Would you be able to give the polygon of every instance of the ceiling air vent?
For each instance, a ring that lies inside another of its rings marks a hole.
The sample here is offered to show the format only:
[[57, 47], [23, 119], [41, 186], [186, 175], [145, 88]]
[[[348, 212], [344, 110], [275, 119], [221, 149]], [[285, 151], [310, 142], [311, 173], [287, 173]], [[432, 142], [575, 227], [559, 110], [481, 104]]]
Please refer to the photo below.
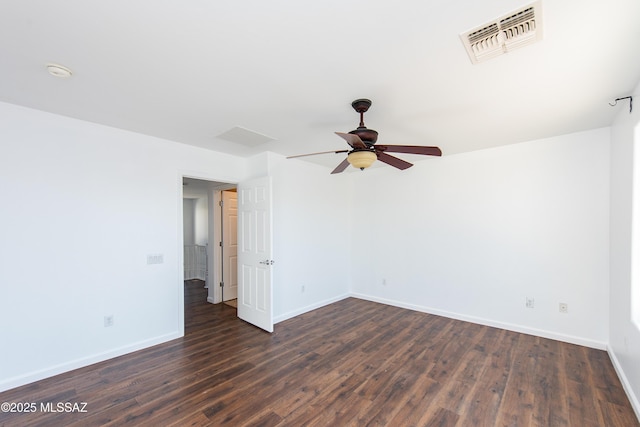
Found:
[[538, 1], [521, 9], [510, 13], [460, 35], [462, 41], [473, 64], [475, 64], [542, 40], [542, 19], [541, 2]]

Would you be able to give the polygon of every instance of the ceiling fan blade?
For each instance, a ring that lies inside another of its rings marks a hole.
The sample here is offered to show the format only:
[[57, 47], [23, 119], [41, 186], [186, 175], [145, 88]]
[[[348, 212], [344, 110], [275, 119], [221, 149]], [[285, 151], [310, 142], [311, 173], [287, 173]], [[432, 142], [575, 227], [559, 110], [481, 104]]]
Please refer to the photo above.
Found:
[[364, 149], [368, 148], [358, 135], [348, 133], [336, 132], [335, 131], [336, 134], [346, 140], [349, 145], [354, 148], [360, 148]]
[[288, 159], [301, 157], [317, 155], [321, 154], [336, 153], [346, 153], [350, 150], [339, 150], [337, 151], [330, 151], [320, 152], [305, 154], [291, 156], [285, 157]]
[[406, 169], [414, 165], [413, 164], [405, 161], [396, 157], [389, 155], [382, 151], [377, 151], [376, 153], [379, 160], [392, 166], [402, 170]]
[[439, 147], [431, 146], [421, 146], [399, 145], [381, 145], [373, 147], [377, 150], [375, 151], [386, 152], [403, 153], [416, 154], [436, 156], [441, 156], [442, 153]]
[[349, 165], [347, 158], [345, 158], [331, 173], [331, 174], [335, 174], [343, 172]]

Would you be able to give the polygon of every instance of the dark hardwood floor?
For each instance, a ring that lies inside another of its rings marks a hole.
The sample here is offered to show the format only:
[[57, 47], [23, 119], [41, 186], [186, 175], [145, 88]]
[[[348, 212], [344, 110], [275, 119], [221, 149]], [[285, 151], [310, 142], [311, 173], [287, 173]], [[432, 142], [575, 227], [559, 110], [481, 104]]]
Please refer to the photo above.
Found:
[[[38, 410], [32, 414], [0, 413], [1, 426], [257, 426], [340, 426], [363, 425], [412, 426], [640, 426], [606, 352], [545, 339], [350, 298], [277, 324], [272, 335], [236, 319], [236, 309], [223, 304], [214, 306], [205, 302], [205, 291], [200, 282], [186, 282], [185, 287], [186, 337], [1, 393], [0, 402], [35, 402]], [[86, 403], [86, 412], [44, 412], [39, 405], [59, 402]]]

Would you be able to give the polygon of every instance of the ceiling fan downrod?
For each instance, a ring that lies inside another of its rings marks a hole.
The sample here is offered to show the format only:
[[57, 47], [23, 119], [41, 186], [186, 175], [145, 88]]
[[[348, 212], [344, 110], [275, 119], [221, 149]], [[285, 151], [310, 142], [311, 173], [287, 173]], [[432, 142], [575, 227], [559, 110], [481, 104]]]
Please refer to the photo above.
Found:
[[352, 106], [356, 112], [360, 113], [360, 122], [359, 127], [362, 128], [366, 128], [364, 124], [364, 113], [367, 112], [370, 107], [372, 103], [372, 101], [368, 99], [358, 99], [352, 102]]

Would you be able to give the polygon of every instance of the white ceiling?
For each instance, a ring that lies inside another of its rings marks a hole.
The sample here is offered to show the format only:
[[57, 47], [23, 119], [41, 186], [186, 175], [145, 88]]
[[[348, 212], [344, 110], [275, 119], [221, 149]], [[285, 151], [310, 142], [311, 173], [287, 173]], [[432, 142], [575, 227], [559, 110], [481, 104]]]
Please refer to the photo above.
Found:
[[[608, 106], [615, 98], [629, 95], [640, 80], [640, 0], [542, 0], [544, 39], [538, 43], [477, 65], [472, 65], [458, 35], [526, 5], [532, 1], [492, 0], [328, 0], [312, 2], [287, 0], [121, 0], [99, 1], [73, 0], [4, 0], [0, 1], [0, 101], [12, 103], [246, 157], [267, 150], [287, 155], [347, 148], [334, 131], [346, 132], [357, 127], [358, 117], [349, 104], [356, 98], [370, 98], [374, 104], [365, 116], [365, 125], [380, 132], [379, 144], [440, 145], [445, 155], [607, 126], [620, 108], [628, 108], [628, 103]], [[239, 126], [274, 139], [251, 147], [215, 137]], [[51, 77], [44, 68], [50, 62], [66, 65], [75, 73], [69, 80]], [[330, 154], [306, 159], [333, 167], [345, 156]]]

